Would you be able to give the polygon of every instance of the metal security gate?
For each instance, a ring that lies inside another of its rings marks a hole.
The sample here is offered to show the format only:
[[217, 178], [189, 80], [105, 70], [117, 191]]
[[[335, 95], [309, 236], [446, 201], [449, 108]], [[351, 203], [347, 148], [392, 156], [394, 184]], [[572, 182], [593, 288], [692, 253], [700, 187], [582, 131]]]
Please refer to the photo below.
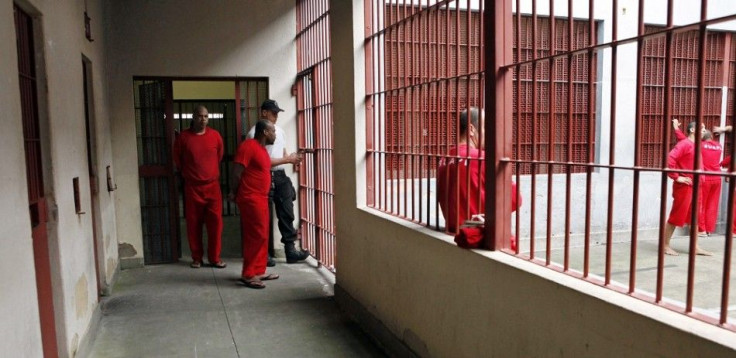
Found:
[[171, 81], [163, 80], [136, 80], [134, 84], [137, 140], [141, 213], [145, 264], [154, 264], [176, 262], [180, 256], [178, 214], [178, 200], [174, 175], [172, 155], [173, 139], [173, 128], [172, 88]]
[[327, 268], [334, 272], [336, 268], [336, 245], [333, 177], [333, 152], [332, 75], [330, 55], [330, 39], [329, 4], [328, 0], [300, 0], [297, 5], [297, 103], [298, 147], [303, 153], [303, 160], [299, 174], [300, 231], [303, 246], [311, 251], [318, 261]]

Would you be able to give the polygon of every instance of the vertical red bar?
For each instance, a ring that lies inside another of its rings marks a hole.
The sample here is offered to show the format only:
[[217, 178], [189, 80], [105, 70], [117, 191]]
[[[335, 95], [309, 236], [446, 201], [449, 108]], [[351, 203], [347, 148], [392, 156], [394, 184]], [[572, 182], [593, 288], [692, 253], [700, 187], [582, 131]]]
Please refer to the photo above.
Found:
[[486, 154], [486, 185], [487, 190], [486, 211], [487, 215], [485, 235], [486, 242], [490, 243], [490, 250], [504, 249], [508, 247], [510, 211], [510, 167], [501, 160], [511, 154], [511, 126], [509, 122], [512, 117], [512, 72], [501, 67], [511, 63], [513, 39], [511, 30], [512, 20], [511, 2], [505, 1], [483, 0], [486, 10], [483, 14], [484, 22], [487, 26], [484, 30], [485, 53], [487, 78], [485, 85], [486, 118], [490, 120], [487, 127], [492, 129], [485, 132]]
[[370, 39], [367, 46], [364, 47], [365, 55], [365, 70], [366, 96], [366, 149], [368, 154], [366, 160], [366, 179], [367, 183], [366, 194], [366, 202], [368, 206], [375, 206], [375, 184], [374, 162], [376, 154], [376, 149], [373, 141], [375, 121], [373, 112], [375, 87], [373, 70], [374, 64], [373, 50], [376, 39], [373, 35], [373, 10], [372, 5], [373, 1], [364, 1], [364, 17], [365, 29], [364, 33], [365, 37]]
[[[514, 66], [516, 73], [516, 83], [517, 95], [515, 100], [517, 104], [516, 123], [516, 130], [515, 134], [516, 140], [516, 144], [515, 151], [517, 160], [523, 159], [521, 152], [521, 139], [522, 113], [520, 100], [522, 91], [521, 70], [521, 66]], [[515, 31], [516, 43], [516, 54], [517, 62], [521, 61], [521, 26], [522, 19], [519, 11], [517, 10], [516, 15]], [[518, 211], [515, 217], [515, 236], [517, 239], [516, 255], [520, 253], [520, 236], [521, 216]], [[517, 162], [515, 166], [515, 170], [517, 187], [517, 194], [516, 202], [519, 203], [521, 189], [520, 172], [523, 167]], [[521, 0], [516, 0], [516, 10], [521, 8]], [[487, 80], [490, 81], [494, 79], [489, 76]], [[487, 48], [485, 52], [490, 52]], [[490, 163], [490, 157], [488, 163]]]
[[532, 33], [531, 38], [532, 44], [531, 67], [531, 84], [532, 88], [531, 93], [531, 142], [531, 162], [530, 166], [531, 170], [530, 218], [530, 258], [535, 258], [536, 228], [536, 177], [537, 167], [535, 162], [537, 159], [537, 128], [538, 124], [537, 77], [537, 68], [538, 64], [535, 60], [537, 59], [537, 33], [537, 5], [536, 0], [532, 0]]
[[[696, 130], [700, 130], [703, 120], [704, 108], [705, 66], [705, 59], [706, 55], [705, 51], [707, 38], [706, 31], [707, 10], [708, 0], [701, 0], [698, 48], [697, 83], [696, 112]], [[698, 248], [697, 242], [698, 238], [698, 230], [697, 226], [698, 218], [698, 210], [692, 210], [690, 230], [690, 241], [688, 257], [688, 278], [687, 282], [686, 313], [692, 312], [693, 305], [695, 266], [695, 259]], [[700, 180], [701, 176], [699, 172], [702, 170], [701, 145], [702, 139], [702, 135], [695, 135], [695, 161], [694, 168], [696, 171], [693, 181], [693, 194], [692, 203], [698, 203], [699, 197]]]
[[[662, 153], [661, 168], [667, 167], [667, 162], [670, 139], [670, 125], [669, 121], [672, 115], [671, 95], [672, 91], [672, 83], [671, 76], [673, 64], [672, 57], [673, 32], [667, 31], [665, 35], [665, 57], [664, 80], [664, 119], [662, 125]], [[655, 292], [655, 302], [660, 303], [663, 297], [664, 271], [664, 252], [666, 229], [666, 220], [667, 200], [661, 200], [660, 205], [659, 241], [658, 250], [657, 277]], [[672, 29], [673, 23], [673, 15], [674, 11], [673, 0], [669, 0], [667, 7], [667, 25], [668, 30]], [[661, 179], [660, 198], [667, 198], [668, 177], [664, 171], [661, 175]]]
[[[546, 254], [546, 264], [551, 265], [551, 252], [552, 242], [551, 238], [552, 228], [552, 208], [554, 168], [551, 163], [554, 159], [554, 141], [555, 127], [554, 129], [556, 100], [555, 93], [555, 60], [551, 58], [549, 62], [548, 97], [548, 113], [547, 117], [548, 125], [548, 140], [547, 159], [550, 163], [547, 168], [547, 197]], [[549, 20], [549, 56], [555, 56], [556, 33], [554, 10], [554, 0], [549, 0], [549, 7], [550, 11]]]
[[236, 121], [235, 125], [236, 131], [236, 148], [239, 146], [242, 140], [242, 132], [243, 134], [242, 125], [242, 113], [241, 109], [244, 102], [243, 102], [241, 94], [241, 81], [235, 81], [235, 94], [236, 102], [235, 115]]
[[[568, 70], [567, 87], [567, 147], [567, 162], [571, 163], [573, 159], [572, 150], [573, 150], [572, 143], [573, 141], [572, 132], [574, 118], [573, 109], [573, 98], [574, 94], [573, 89], [573, 55], [572, 55], [574, 35], [573, 1], [568, 1], [568, 45], [567, 66]], [[571, 171], [575, 168], [568, 164], [566, 167], [566, 183], [565, 206], [565, 235], [564, 233], [563, 268], [565, 272], [569, 269], [571, 218], [571, 190], [572, 180]]]
[[594, 56], [594, 51], [592, 47], [595, 43], [595, 29], [594, 6], [594, 0], [589, 0], [589, 17], [588, 15], [589, 36], [587, 45], [589, 49], [587, 53], [588, 67], [587, 71], [588, 75], [587, 88], [588, 86], [587, 110], [588, 124], [587, 128], [588, 132], [586, 179], [586, 204], [584, 246], [584, 258], [583, 277], [588, 278], [590, 261], [590, 249], [592, 198], [592, 173], [594, 169], [592, 165], [595, 161], [595, 149], [594, 145], [595, 141], [595, 112], [594, 101], [595, 97]]
[[[643, 1], [639, 1], [638, 18], [637, 61], [636, 107], [635, 114], [636, 121], [635, 138], [635, 147], [634, 162], [638, 166], [641, 162], [641, 145], [642, 109], [642, 99], [643, 61], [644, 41], [642, 36], [644, 35], [644, 6]], [[638, 224], [640, 171], [634, 166], [633, 186], [633, 193], [632, 224], [630, 258], [629, 279], [629, 285], [628, 292], [632, 294], [635, 290], [636, 274], [636, 256], [638, 237]]]
[[[617, 54], [618, 45], [611, 45], [611, 75], [610, 124], [609, 129], [610, 133], [609, 138], [609, 166], [610, 164], [608, 183], [607, 210], [606, 237], [605, 270], [604, 279], [605, 285], [610, 285], [611, 281], [611, 269], [613, 236], [613, 211], [615, 175], [615, 170], [611, 167], [615, 165], [616, 122], [617, 90]], [[612, 0], [612, 42], [617, 42], [618, 38], [618, 0]]]
[[415, 10], [414, 0], [411, 0], [410, 6], [412, 15], [408, 23], [408, 28], [410, 35], [409, 41], [411, 61], [409, 67], [410, 81], [407, 85], [410, 87], [411, 99], [408, 114], [408, 123], [410, 124], [408, 165], [410, 192], [409, 199], [407, 202], [411, 209], [410, 220], [415, 221], [416, 205], [415, 196], [416, 198], [415, 183], [417, 179], [417, 174], [415, 170], [416, 150], [415, 144], [417, 140], [416, 123], [416, 104], [418, 88], [416, 84], [416, 80], [418, 73], [415, 65], [417, 62], [415, 50], [415, 19], [413, 15]]

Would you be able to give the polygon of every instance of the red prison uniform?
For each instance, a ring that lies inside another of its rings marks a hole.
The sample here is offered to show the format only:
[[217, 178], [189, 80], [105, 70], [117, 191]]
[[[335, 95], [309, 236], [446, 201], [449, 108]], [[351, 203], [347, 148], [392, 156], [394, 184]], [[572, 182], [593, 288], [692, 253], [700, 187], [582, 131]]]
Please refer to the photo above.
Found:
[[[446, 224], [447, 232], [457, 232], [458, 222], [462, 223], [473, 215], [483, 213], [485, 206], [485, 163], [479, 159], [484, 158], [484, 152], [475, 148], [470, 147], [466, 144], [462, 144], [449, 150], [449, 158], [443, 158], [439, 165], [437, 179], [437, 196]], [[516, 202], [516, 184], [512, 182], [512, 213], [522, 204]], [[461, 158], [452, 158], [457, 156]]]
[[[731, 159], [731, 155], [727, 156], [721, 161], [720, 166], [721, 167], [727, 170], [728, 170], [730, 165]], [[736, 205], [734, 205], [733, 218], [736, 219]], [[732, 226], [736, 228], [736, 221], [732, 220]], [[736, 204], [736, 196], [734, 196], [734, 204]]]
[[203, 255], [202, 232], [202, 224], [206, 225], [208, 237], [208, 261], [213, 264], [220, 262], [222, 224], [222, 196], [219, 180], [219, 165], [224, 153], [223, 141], [218, 131], [206, 126], [203, 134], [197, 134], [190, 130], [183, 131], [177, 136], [174, 146], [174, 161], [184, 180], [185, 217], [187, 226], [187, 235], [193, 261], [202, 262]]
[[267, 261], [269, 230], [269, 219], [268, 196], [271, 184], [271, 159], [264, 146], [254, 139], [248, 139], [239, 146], [233, 161], [242, 165], [244, 169], [241, 175], [235, 199], [240, 211], [243, 264], [241, 276], [248, 279], [265, 274]]
[[[718, 214], [720, 196], [721, 192], [721, 176], [705, 175], [701, 177], [700, 186], [700, 199], [698, 217], [698, 231], [711, 233], [714, 232]], [[706, 140], [701, 142], [701, 148], [702, 166], [704, 171], [720, 172], [720, 166], [722, 151], [722, 147], [719, 142], [712, 140]], [[682, 131], [676, 129], [675, 133], [678, 141], [687, 138]]]
[[[674, 180], [673, 185], [673, 203], [668, 220], [667, 222], [677, 227], [681, 227], [690, 222], [692, 194], [692, 185], [677, 182], [676, 179], [681, 176], [688, 177], [692, 179], [693, 175], [689, 173], [683, 173], [671, 172], [667, 175]], [[668, 167], [671, 169], [677, 169], [692, 170], [694, 166], [695, 143], [689, 140], [680, 140], [668, 154]]]

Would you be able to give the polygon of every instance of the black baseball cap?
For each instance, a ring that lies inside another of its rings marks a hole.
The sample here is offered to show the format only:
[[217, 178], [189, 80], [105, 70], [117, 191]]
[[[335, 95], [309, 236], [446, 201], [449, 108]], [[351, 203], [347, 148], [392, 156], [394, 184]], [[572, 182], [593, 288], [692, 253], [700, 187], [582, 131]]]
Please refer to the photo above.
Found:
[[284, 110], [279, 107], [276, 101], [275, 101], [271, 99], [268, 99], [263, 102], [261, 106], [261, 110], [268, 110], [274, 112], [283, 112]]

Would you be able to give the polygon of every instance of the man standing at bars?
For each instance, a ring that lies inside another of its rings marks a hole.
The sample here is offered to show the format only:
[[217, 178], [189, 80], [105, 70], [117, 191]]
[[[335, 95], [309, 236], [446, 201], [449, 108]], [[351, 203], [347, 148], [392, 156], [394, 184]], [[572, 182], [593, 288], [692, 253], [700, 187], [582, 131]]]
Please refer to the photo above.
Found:
[[[298, 165], [301, 161], [301, 156], [296, 153], [287, 154], [286, 148], [285, 131], [276, 124], [278, 118], [278, 114], [283, 111], [273, 99], [266, 99], [261, 106], [261, 118], [270, 121], [274, 126], [276, 135], [274, 143], [265, 146], [271, 159], [271, 187], [269, 198], [275, 208], [278, 225], [284, 247], [287, 263], [295, 263], [305, 260], [309, 255], [308, 251], [296, 248], [297, 232], [293, 225], [295, 217], [293, 203], [296, 198], [296, 192], [290, 179], [285, 173], [285, 164], [291, 164]], [[255, 126], [248, 132], [248, 138], [254, 138]], [[269, 266], [273, 266], [273, 262], [269, 262]]]
[[187, 235], [192, 257], [191, 268], [200, 268], [202, 264], [203, 254], [202, 225], [206, 225], [208, 238], [208, 247], [207, 251], [209, 263], [216, 268], [225, 268], [227, 264], [220, 259], [222, 227], [222, 196], [219, 180], [219, 164], [223, 157], [224, 149], [222, 138], [216, 130], [208, 127], [208, 111], [205, 106], [199, 105], [193, 110], [193, 117], [189, 129], [183, 131], [176, 137], [173, 152], [173, 159], [184, 180], [185, 215], [187, 230]]
[[266, 273], [269, 233], [268, 194], [270, 189], [271, 161], [265, 148], [266, 145], [273, 144], [276, 134], [273, 124], [266, 120], [259, 120], [255, 127], [255, 138], [245, 140], [238, 148], [234, 159], [232, 175], [232, 186], [229, 198], [236, 201], [240, 212], [243, 265], [241, 276], [241, 281], [248, 287], [258, 289], [266, 288], [263, 281], [279, 279], [279, 275]]
[[[673, 203], [665, 228], [665, 240], [664, 253], [668, 255], [676, 256], [680, 254], [670, 246], [670, 242], [676, 227], [681, 227], [690, 222], [692, 206], [692, 192], [694, 176], [690, 173], [685, 173], [669, 172], [668, 176], [674, 180], [673, 185]], [[693, 170], [695, 161], [695, 148], [696, 122], [690, 122], [687, 128], [687, 138], [678, 142], [668, 155], [668, 168], [673, 169]], [[713, 255], [710, 253], [701, 249], [696, 244], [696, 254], [701, 255]]]
[[[700, 185], [700, 199], [698, 217], [698, 235], [704, 237], [714, 232], [718, 213], [721, 191], [721, 177], [714, 175], [702, 175]], [[702, 166], [705, 171], [720, 172], [720, 167], [722, 152], [722, 145], [717, 141], [713, 140], [713, 136], [711, 132], [707, 130], [703, 130], [701, 145]], [[678, 141], [684, 140], [688, 137], [679, 129], [680, 123], [676, 118], [672, 120], [676, 137]]]

